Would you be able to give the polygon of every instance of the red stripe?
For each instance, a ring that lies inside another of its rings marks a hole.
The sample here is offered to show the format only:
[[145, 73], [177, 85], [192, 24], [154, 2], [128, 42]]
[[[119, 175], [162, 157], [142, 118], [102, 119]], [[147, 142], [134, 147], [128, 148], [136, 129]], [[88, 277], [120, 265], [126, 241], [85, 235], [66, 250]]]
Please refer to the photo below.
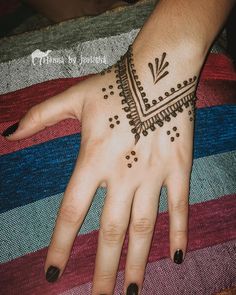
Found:
[[[47, 249], [43, 249], [6, 263], [1, 265], [0, 285], [5, 294], [22, 294], [26, 295], [41, 294], [50, 295], [55, 295], [59, 293], [92, 280], [97, 244], [98, 231], [79, 236], [75, 242], [72, 253], [65, 272], [61, 279], [56, 284], [50, 284], [45, 281], [43, 267]], [[200, 249], [232, 240], [236, 238], [236, 208], [235, 204], [236, 198], [236, 194], [222, 197], [217, 200], [208, 201], [190, 206], [189, 237], [188, 251]], [[153, 262], [169, 256], [168, 227], [168, 216], [166, 212], [159, 215], [157, 223], [155, 227], [155, 232], [149, 257], [149, 262]], [[119, 270], [123, 270], [125, 265], [125, 255], [127, 252], [127, 238], [123, 249]]]
[[[224, 55], [217, 54], [211, 54], [208, 59], [203, 71], [197, 93], [198, 101], [197, 105], [199, 108], [216, 105], [227, 104], [231, 104], [235, 103], [236, 91], [236, 74], [233, 70], [231, 61]], [[59, 93], [78, 82], [87, 78], [86, 76], [82, 78], [61, 79], [49, 81], [7, 94], [0, 96], [1, 109], [0, 118], [0, 133], [23, 116], [32, 106], [45, 100], [50, 97]], [[47, 129], [30, 138], [16, 142], [10, 142], [1, 137], [0, 138], [1, 154], [9, 153], [56, 138], [80, 132], [80, 129], [76, 120], [70, 120], [67, 122], [62, 122]], [[217, 68], [217, 75], [215, 70], [212, 69]]]

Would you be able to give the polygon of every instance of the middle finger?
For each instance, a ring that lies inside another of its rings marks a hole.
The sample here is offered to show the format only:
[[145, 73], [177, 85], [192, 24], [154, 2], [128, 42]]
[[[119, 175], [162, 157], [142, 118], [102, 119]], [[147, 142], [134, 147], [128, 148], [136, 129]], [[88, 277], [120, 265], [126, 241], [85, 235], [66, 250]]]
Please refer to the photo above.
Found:
[[98, 242], [98, 246], [96, 258], [93, 288], [92, 294], [113, 294], [113, 292], [121, 251], [129, 221], [134, 189], [132, 189], [130, 184], [124, 184], [118, 187], [115, 185], [108, 185], [108, 190], [102, 215], [101, 220]]

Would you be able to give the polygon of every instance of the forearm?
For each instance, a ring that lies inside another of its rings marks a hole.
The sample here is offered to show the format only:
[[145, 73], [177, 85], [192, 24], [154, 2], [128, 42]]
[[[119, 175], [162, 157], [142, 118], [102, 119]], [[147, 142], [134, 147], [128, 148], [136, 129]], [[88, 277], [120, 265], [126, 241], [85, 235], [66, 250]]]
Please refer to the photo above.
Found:
[[140, 53], [147, 55], [158, 47], [169, 48], [184, 47], [187, 52], [191, 52], [194, 54], [198, 54], [200, 58], [204, 59], [212, 43], [224, 24], [236, 0], [214, 0], [208, 1], [202, 0], [198, 1], [192, 0], [160, 0], [157, 4], [152, 14], [140, 32], [134, 43], [134, 51]]

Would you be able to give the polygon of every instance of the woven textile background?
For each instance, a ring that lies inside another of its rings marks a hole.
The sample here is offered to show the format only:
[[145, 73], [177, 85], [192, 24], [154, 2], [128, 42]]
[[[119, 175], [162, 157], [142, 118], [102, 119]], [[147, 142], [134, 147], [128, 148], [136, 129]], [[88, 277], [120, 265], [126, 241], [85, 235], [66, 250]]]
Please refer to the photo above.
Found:
[[[142, 295], [211, 295], [221, 290], [236, 285], [236, 128], [236, 74], [230, 59], [215, 43], [208, 57], [202, 73], [197, 93], [198, 100], [197, 105], [194, 151], [194, 162], [191, 180], [190, 203], [190, 220], [188, 253], [183, 265], [176, 265], [169, 259], [168, 219], [165, 189], [161, 192], [160, 210], [148, 262]], [[1, 204], [0, 213], [0, 294], [45, 295], [61, 294], [66, 295], [79, 294], [83, 295], [90, 294], [98, 236], [99, 219], [106, 193], [105, 189], [98, 189], [88, 214], [75, 242], [68, 265], [63, 276], [57, 283], [50, 284], [45, 281], [43, 267], [44, 261], [60, 202], [73, 169], [81, 142], [80, 125], [76, 120], [65, 120], [27, 139], [10, 143], [0, 136], [0, 200]], [[97, 17], [71, 21], [45, 29], [0, 40], [0, 132], [19, 120], [30, 107], [61, 91], [112, 64], [127, 50], [128, 46], [134, 39], [143, 23], [153, 8], [153, 1], [146, 1], [129, 8], [103, 14]], [[50, 57], [64, 59], [64, 63], [32, 64], [31, 54], [35, 49], [52, 50]], [[82, 56], [101, 56], [106, 58], [106, 64], [91, 63], [80, 65], [76, 63], [69, 63], [69, 57], [78, 57]], [[121, 258], [115, 294], [120, 294], [122, 289], [127, 241], [126, 239]]]

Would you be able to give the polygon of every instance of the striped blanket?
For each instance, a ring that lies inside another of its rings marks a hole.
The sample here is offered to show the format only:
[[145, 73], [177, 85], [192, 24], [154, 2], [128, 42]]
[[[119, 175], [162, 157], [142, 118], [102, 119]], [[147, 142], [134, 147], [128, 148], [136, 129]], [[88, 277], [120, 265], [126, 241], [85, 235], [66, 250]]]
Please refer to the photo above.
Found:
[[[169, 259], [168, 221], [166, 191], [161, 191], [160, 209], [146, 271], [145, 279], [142, 295], [192, 295], [211, 295], [221, 290], [236, 285], [236, 129], [236, 75], [231, 61], [215, 44], [211, 53], [208, 57], [202, 73], [197, 93], [197, 107], [194, 150], [194, 161], [191, 179], [189, 235], [188, 253], [182, 266], [176, 265]], [[53, 229], [57, 212], [76, 160], [81, 140], [79, 121], [70, 119], [59, 123], [27, 139], [11, 143], [0, 137], [1, 168], [0, 181], [0, 195], [1, 201], [0, 226], [0, 294], [45, 295], [54, 295], [90, 294], [96, 251], [100, 216], [106, 192], [102, 187], [98, 189], [88, 214], [75, 242], [68, 265], [63, 276], [58, 282], [51, 284], [45, 280], [43, 267], [47, 249]], [[127, 50], [153, 6], [152, 1], [122, 10], [112, 12], [90, 19], [71, 21], [47, 29], [0, 40], [0, 132], [19, 120], [30, 107], [61, 91], [112, 64]], [[115, 294], [120, 294], [122, 289], [127, 242], [126, 238], [123, 248], [115, 290]], [[78, 61], [82, 56], [106, 57], [106, 64], [93, 62], [80, 65]], [[51, 59], [36, 59], [34, 65], [31, 54], [37, 49], [43, 51], [52, 50], [48, 55]]]

